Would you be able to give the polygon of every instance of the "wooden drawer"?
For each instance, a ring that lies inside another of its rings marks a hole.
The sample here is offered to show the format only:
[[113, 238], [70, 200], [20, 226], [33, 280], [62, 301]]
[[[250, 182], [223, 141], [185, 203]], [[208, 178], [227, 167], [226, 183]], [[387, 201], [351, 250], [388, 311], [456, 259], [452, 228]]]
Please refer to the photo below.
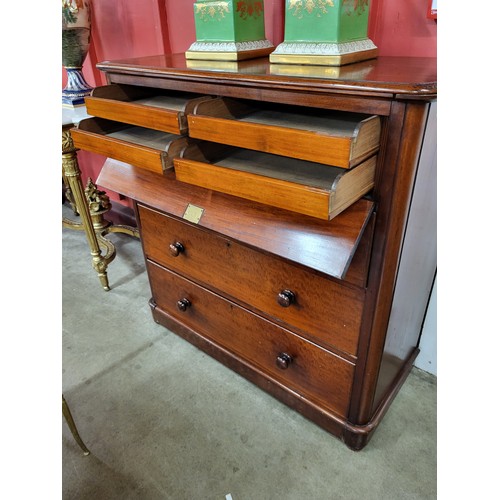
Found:
[[379, 149], [381, 125], [379, 116], [357, 114], [279, 105], [268, 103], [247, 102], [224, 98], [218, 98], [213, 100], [199, 103], [188, 117], [189, 135], [192, 137], [275, 154], [346, 168], [351, 168], [371, 156]]
[[77, 148], [93, 152], [149, 170], [160, 174], [164, 171], [173, 168], [173, 160], [187, 144], [187, 137], [130, 125], [126, 125], [122, 123], [98, 118], [89, 118], [80, 122], [78, 127], [71, 130], [73, 141]]
[[[148, 271], [154, 300], [159, 308], [187, 327], [195, 330], [260, 370], [273, 379], [285, 385], [310, 400], [343, 416], [347, 416], [354, 369], [354, 365], [338, 356], [254, 314], [194, 283], [153, 263], [148, 260]], [[291, 357], [291, 362], [287, 364], [285, 354]], [[281, 357], [281, 369], [277, 363], [277, 357]]]
[[146, 257], [253, 309], [264, 313], [274, 320], [301, 332], [322, 345], [356, 356], [360, 324], [364, 298], [364, 289], [341, 284], [287, 261], [253, 249], [217, 234], [191, 225], [139, 205], [139, 215], [143, 245]]
[[90, 96], [85, 99], [88, 114], [98, 117], [175, 134], [182, 134], [187, 133], [187, 114], [193, 111], [195, 105], [205, 100], [212, 99], [208, 96], [202, 96], [197, 94], [119, 84], [114, 84], [95, 88]]
[[[140, 205], [151, 207], [178, 220], [187, 220], [201, 228], [226, 237], [241, 244], [318, 271], [325, 276], [343, 280], [364, 287], [367, 269], [371, 253], [372, 233], [371, 228], [374, 215], [374, 203], [364, 198], [355, 203], [330, 222], [284, 210], [176, 181], [174, 172], [170, 171], [161, 176], [147, 170], [108, 158], [99, 175], [98, 184], [135, 200]], [[188, 217], [192, 208], [198, 208], [199, 220]], [[353, 266], [357, 266], [356, 273], [352, 273]], [[361, 259], [360, 249], [364, 255]]]
[[182, 152], [181, 157], [174, 160], [175, 172], [177, 180], [276, 207], [326, 220], [330, 220], [373, 189], [377, 156], [372, 157], [350, 170], [246, 149], [234, 149], [222, 155], [206, 155], [202, 150], [203, 144], [192, 144]]

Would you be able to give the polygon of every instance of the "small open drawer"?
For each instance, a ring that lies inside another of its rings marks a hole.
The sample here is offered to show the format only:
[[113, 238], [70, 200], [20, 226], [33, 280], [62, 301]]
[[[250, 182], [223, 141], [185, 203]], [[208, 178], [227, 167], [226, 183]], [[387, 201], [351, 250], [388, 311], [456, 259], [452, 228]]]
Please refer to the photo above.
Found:
[[373, 156], [359, 165], [349, 170], [255, 151], [234, 148], [218, 155], [204, 150], [204, 143], [190, 144], [174, 162], [175, 175], [177, 180], [276, 207], [327, 220], [332, 219], [372, 189], [374, 181], [377, 156]]
[[85, 99], [88, 114], [99, 117], [171, 133], [178, 134], [187, 133], [187, 124], [186, 115], [191, 112], [198, 103], [213, 98], [196, 94], [118, 84], [107, 85], [93, 89], [92, 95]]
[[130, 125], [98, 118], [91, 118], [80, 121], [78, 128], [70, 129], [75, 147], [96, 153], [146, 169], [161, 174], [166, 170], [173, 168], [173, 158], [179, 154], [181, 150], [185, 148], [188, 142], [188, 137]]
[[362, 162], [378, 151], [379, 147], [381, 126], [380, 117], [353, 113], [336, 112], [329, 110], [302, 108], [298, 106], [286, 106], [268, 103], [249, 102], [225, 98], [218, 98], [198, 103], [193, 114], [188, 115], [189, 135], [195, 138], [228, 144], [234, 146], [301, 159], [348, 169]]

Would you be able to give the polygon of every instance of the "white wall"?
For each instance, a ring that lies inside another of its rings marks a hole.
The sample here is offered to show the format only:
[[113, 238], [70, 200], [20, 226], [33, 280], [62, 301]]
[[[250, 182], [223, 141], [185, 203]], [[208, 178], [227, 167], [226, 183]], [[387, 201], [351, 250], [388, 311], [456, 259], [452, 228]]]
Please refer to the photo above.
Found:
[[437, 277], [436, 277], [431, 294], [430, 300], [423, 328], [419, 346], [420, 348], [420, 352], [414, 364], [417, 367], [437, 376]]

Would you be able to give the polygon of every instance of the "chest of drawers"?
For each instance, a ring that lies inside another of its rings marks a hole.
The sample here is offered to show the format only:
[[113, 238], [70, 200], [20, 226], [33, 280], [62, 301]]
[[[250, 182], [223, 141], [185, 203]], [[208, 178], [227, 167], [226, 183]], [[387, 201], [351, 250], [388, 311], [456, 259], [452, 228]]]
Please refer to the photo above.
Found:
[[[435, 162], [427, 161], [436, 145], [432, 125], [435, 121], [435, 60], [386, 58], [328, 70], [299, 68], [300, 74], [281, 76], [266, 59], [239, 63], [231, 71], [188, 67], [184, 57], [173, 55], [100, 63], [113, 90], [99, 89], [90, 100], [89, 110], [106, 122], [101, 136], [93, 123], [73, 132], [76, 145], [114, 158], [107, 161], [99, 177], [99, 185], [134, 199], [152, 293], [150, 303], [154, 319], [306, 416], [356, 450], [365, 446], [413, 365], [418, 352], [418, 339], [435, 270]], [[300, 196], [292, 189], [287, 203], [264, 174], [255, 185], [233, 168], [218, 183], [209, 160], [202, 181], [180, 175], [185, 165], [200, 163], [200, 154], [188, 158], [186, 151], [202, 139], [216, 152], [236, 147], [266, 155], [274, 155], [287, 165], [287, 156], [301, 167], [314, 163], [354, 172], [368, 161], [373, 165], [367, 187], [348, 186], [355, 194], [334, 214], [295, 209], [300, 197], [307, 209], [308, 191], [297, 181]], [[144, 145], [118, 137], [128, 143], [124, 149], [109, 132], [117, 123], [170, 135], [152, 160], [141, 152]], [[323, 123], [339, 118], [347, 124], [345, 129], [321, 138]], [[426, 236], [410, 246], [404, 244], [416, 223]], [[405, 280], [407, 266], [419, 265], [419, 282]], [[418, 161], [425, 149], [426, 164]], [[257, 185], [263, 196], [253, 197]]]

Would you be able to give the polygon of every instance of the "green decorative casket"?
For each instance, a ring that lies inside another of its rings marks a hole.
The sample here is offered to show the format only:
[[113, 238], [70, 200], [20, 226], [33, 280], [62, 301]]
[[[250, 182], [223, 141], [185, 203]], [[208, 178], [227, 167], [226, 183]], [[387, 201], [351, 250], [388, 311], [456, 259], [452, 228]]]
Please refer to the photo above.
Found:
[[194, 6], [194, 13], [196, 36], [197, 40], [191, 46], [185, 54], [187, 59], [218, 60], [235, 61], [264, 56], [273, 51], [274, 47], [265, 37], [264, 14], [264, 0], [226, 0], [222, 1], [204, 0], [197, 0]]
[[283, 43], [279, 44], [270, 56], [270, 62], [275, 63], [325, 65], [336, 66], [373, 58], [377, 56], [377, 48], [367, 36], [369, 9], [369, 0], [286, 0], [285, 25], [285, 38]]

